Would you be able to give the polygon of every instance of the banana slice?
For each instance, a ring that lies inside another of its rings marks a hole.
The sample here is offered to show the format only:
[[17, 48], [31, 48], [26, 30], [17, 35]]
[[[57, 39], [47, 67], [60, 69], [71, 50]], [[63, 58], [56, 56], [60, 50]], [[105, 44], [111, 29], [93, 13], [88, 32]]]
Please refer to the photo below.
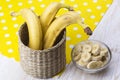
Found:
[[81, 58], [78, 62], [77, 60], [77, 64], [83, 67], [86, 67], [88, 63], [89, 62], [84, 62]]
[[92, 48], [91, 45], [86, 44], [84, 45], [83, 46], [83, 52], [91, 52]]
[[88, 63], [87, 68], [90, 69], [94, 69], [102, 67], [103, 63], [102, 61], [92, 61]]
[[100, 61], [102, 58], [102, 56], [98, 55], [100, 56], [92, 56], [92, 61]]
[[81, 53], [77, 53], [79, 54], [76, 56], [74, 56], [74, 60], [77, 61], [81, 58]]
[[107, 58], [108, 54], [108, 49], [106, 48], [101, 48], [100, 55], [102, 56], [106, 56]]
[[93, 44], [92, 47], [92, 54], [96, 56], [97, 55], [100, 53], [100, 45], [98, 44]]
[[81, 54], [81, 59], [85, 62], [89, 62], [91, 59], [91, 54], [87, 52], [85, 52]]
[[76, 56], [80, 53], [82, 53], [82, 45], [77, 45], [73, 50], [74, 56]]

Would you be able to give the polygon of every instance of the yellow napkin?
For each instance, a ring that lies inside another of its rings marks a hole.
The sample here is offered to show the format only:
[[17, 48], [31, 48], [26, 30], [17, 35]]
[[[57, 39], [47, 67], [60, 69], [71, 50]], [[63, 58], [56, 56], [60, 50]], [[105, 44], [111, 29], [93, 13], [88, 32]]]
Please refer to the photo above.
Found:
[[[74, 7], [75, 10], [82, 16], [85, 23], [89, 25], [92, 30], [94, 30], [94, 29], [101, 19], [112, 2], [112, 0], [1, 0], [0, 3], [0, 53], [10, 58], [14, 58], [15, 60], [19, 61], [18, 43], [18, 39], [17, 34], [18, 36], [18, 30], [21, 24], [23, 24], [24, 20], [22, 17], [11, 17], [10, 14], [13, 11], [18, 11], [22, 8], [30, 8], [35, 11], [39, 16], [50, 3], [56, 1], [54, 2], [59, 2], [63, 3], [68, 4]], [[80, 25], [76, 24], [74, 24], [67, 27], [67, 35], [66, 40], [67, 38], [66, 47], [66, 51], [67, 63], [69, 63], [71, 58], [70, 59], [71, 50], [75, 44], [79, 42], [88, 38], [88, 37], [84, 32]], [[68, 11], [65, 9], [61, 9], [57, 15], [60, 15]]]

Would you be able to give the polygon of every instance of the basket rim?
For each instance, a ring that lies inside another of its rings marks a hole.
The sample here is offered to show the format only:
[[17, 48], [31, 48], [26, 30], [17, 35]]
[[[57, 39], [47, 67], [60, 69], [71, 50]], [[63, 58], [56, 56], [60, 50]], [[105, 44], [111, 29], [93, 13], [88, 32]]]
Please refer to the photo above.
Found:
[[22, 23], [18, 31], [18, 38], [21, 44], [25, 46], [25, 48], [35, 51], [46, 52], [53, 50], [57, 48], [65, 41], [66, 41], [66, 28], [65, 28], [63, 36], [61, 40], [55, 45], [50, 48], [41, 50], [36, 50], [29, 47], [25, 45], [22, 41], [20, 37], [21, 33], [21, 31], [25, 25], [27, 23], [23, 23], [23, 25]]

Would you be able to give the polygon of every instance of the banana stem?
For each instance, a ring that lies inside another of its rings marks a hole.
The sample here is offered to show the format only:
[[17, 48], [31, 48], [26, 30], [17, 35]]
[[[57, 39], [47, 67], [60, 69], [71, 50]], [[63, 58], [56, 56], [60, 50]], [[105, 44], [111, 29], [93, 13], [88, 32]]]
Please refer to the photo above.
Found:
[[20, 12], [11, 12], [11, 16], [14, 16], [15, 17], [20, 15]]

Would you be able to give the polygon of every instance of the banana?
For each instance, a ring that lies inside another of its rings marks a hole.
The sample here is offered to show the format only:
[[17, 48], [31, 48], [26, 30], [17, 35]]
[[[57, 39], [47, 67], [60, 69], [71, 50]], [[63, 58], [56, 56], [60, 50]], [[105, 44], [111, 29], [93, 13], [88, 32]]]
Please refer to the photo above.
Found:
[[74, 60], [77, 61], [81, 58], [81, 53], [77, 53], [79, 54], [76, 56], [74, 56]]
[[102, 61], [92, 61], [88, 63], [87, 68], [90, 69], [96, 69], [102, 67], [103, 63]]
[[62, 8], [66, 8], [70, 11], [73, 11], [73, 7], [70, 6], [65, 4], [54, 2], [50, 4], [41, 15], [40, 19], [42, 27], [43, 33], [44, 36], [50, 24], [53, 20], [55, 16], [61, 7]]
[[64, 14], [53, 21], [47, 30], [47, 31], [44, 37], [44, 49], [47, 49], [53, 46], [55, 40], [61, 31], [69, 25], [72, 24], [76, 23], [80, 24], [86, 33], [90, 35], [92, 34], [92, 30], [91, 32], [90, 28], [88, 28], [88, 26], [84, 24], [81, 18], [77, 12], [73, 11], [71, 11], [67, 12], [66, 14]]
[[100, 45], [96, 43], [97, 44], [93, 44], [92, 47], [92, 54], [96, 56], [97, 55], [100, 53]]
[[81, 59], [85, 62], [89, 62], [91, 59], [91, 54], [87, 52], [85, 52], [81, 54]]
[[76, 63], [81, 66], [84, 67], [86, 67], [88, 64], [88, 62], [85, 62], [81, 59], [76, 62]]
[[84, 45], [83, 46], [83, 51], [86, 52], [91, 52], [92, 48], [91, 45], [86, 44]]
[[107, 58], [108, 54], [108, 49], [106, 48], [101, 48], [100, 55], [102, 56], [106, 56]]
[[33, 49], [38, 50], [42, 49], [42, 31], [40, 21], [37, 15], [31, 10], [27, 8], [23, 8], [25, 9], [22, 9], [18, 12], [13, 12], [12, 11], [11, 16], [15, 16], [22, 15], [22, 16], [25, 20], [26, 21], [29, 33], [29, 42], [28, 46]]
[[92, 56], [92, 60], [95, 61], [100, 61], [102, 58], [102, 56], [100, 55], [96, 56]]

